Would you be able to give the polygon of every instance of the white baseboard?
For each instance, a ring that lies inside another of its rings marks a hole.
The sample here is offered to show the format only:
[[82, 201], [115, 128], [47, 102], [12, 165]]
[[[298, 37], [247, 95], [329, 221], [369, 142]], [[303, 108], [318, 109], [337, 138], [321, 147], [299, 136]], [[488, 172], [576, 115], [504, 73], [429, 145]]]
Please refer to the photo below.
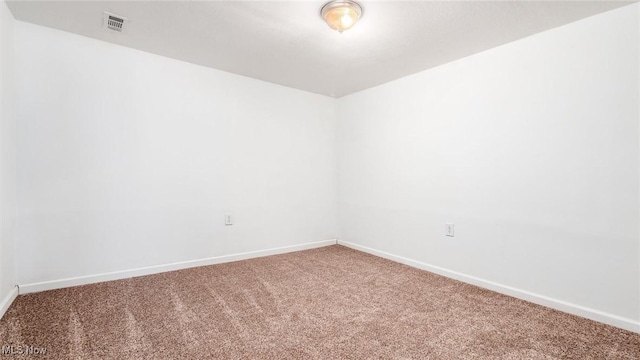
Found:
[[410, 259], [342, 240], [337, 240], [338, 244], [413, 267], [424, 270], [467, 283], [537, 304], [582, 317], [638, 333], [640, 333], [640, 322], [583, 306], [560, 300], [486, 280], [422, 262]]
[[208, 258], [165, 264], [99, 274], [69, 278], [19, 285], [19, 293], [23, 294], [76, 286], [141, 276], [196, 267], [225, 263], [279, 254], [310, 249], [333, 245], [337, 243], [335, 239], [288, 246], [256, 251], [234, 254]]
[[18, 295], [19, 291], [18, 286], [14, 286], [9, 292], [5, 298], [0, 302], [0, 319], [2, 318], [10, 306], [16, 298]]

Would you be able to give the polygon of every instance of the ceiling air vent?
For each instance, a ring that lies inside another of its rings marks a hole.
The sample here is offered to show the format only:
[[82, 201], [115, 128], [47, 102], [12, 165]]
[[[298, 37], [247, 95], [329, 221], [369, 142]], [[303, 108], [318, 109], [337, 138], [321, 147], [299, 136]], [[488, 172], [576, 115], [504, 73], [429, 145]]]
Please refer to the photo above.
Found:
[[124, 24], [127, 20], [129, 20], [124, 17], [123, 17], [106, 12], [104, 12], [104, 28], [109, 29], [115, 31], [122, 32]]

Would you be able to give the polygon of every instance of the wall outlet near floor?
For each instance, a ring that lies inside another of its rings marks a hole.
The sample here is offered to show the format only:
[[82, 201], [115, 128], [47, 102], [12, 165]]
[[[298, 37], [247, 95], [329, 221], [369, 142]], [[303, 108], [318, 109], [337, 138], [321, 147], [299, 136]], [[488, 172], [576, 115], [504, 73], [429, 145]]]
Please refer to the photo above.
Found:
[[445, 226], [445, 235], [449, 237], [454, 237], [454, 224], [452, 223], [446, 223]]
[[231, 213], [226, 213], [224, 217], [225, 221], [225, 226], [229, 226], [233, 225], [233, 217]]

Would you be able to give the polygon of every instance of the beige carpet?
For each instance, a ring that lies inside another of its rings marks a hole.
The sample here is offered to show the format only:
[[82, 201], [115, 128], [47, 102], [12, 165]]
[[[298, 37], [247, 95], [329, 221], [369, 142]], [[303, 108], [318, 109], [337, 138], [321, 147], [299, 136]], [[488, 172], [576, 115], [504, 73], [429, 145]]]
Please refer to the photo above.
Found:
[[224, 359], [305, 359], [475, 359], [640, 359], [640, 335], [559, 312], [339, 246], [331, 247], [85, 286], [19, 296], [0, 322], [0, 345], [14, 345], [14, 353], [27, 346], [46, 347], [46, 354], [36, 358], [134, 359], [201, 358]]

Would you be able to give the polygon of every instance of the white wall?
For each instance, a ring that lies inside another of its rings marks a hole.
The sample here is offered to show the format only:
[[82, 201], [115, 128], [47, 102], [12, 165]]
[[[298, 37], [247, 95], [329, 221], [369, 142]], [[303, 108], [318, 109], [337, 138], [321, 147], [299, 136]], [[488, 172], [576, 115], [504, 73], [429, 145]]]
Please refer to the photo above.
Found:
[[[639, 198], [639, 7], [634, 4], [530, 37], [338, 100], [338, 131], [340, 238], [363, 246], [571, 304], [622, 319], [640, 331]], [[446, 222], [455, 222], [455, 238], [443, 236]]]
[[[335, 238], [337, 190], [335, 156], [335, 121], [333, 99], [198, 66], [43, 27], [16, 22], [16, 50], [18, 77], [18, 189], [19, 283], [25, 284], [279, 247]], [[224, 212], [233, 212], [235, 225], [224, 227]]]
[[4, 1], [0, 1], [0, 303], [4, 300], [17, 283], [15, 275], [15, 232], [16, 184], [15, 139], [16, 135], [15, 98], [14, 42], [14, 20]]

